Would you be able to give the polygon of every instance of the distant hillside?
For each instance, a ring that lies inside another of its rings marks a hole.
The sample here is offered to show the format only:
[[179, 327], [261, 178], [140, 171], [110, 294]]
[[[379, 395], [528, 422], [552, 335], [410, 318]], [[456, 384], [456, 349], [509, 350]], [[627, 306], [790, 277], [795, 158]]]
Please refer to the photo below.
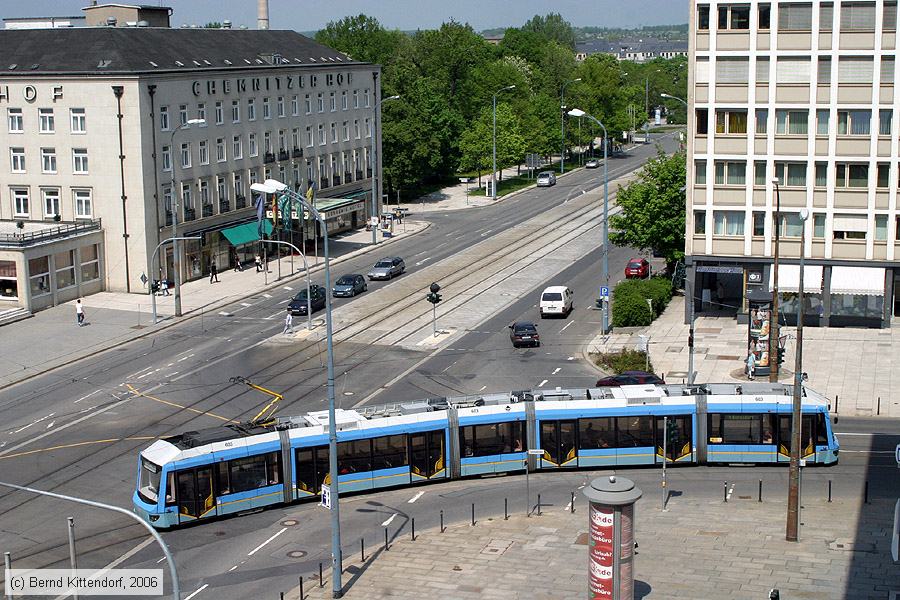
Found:
[[[599, 39], [613, 42], [622, 39], [632, 39], [643, 36], [651, 37], [661, 40], [688, 40], [688, 24], [675, 24], [668, 25], [647, 26], [631, 29], [595, 27], [573, 27], [577, 42], [582, 42]], [[502, 37], [505, 28], [484, 29], [479, 33], [485, 37]]]

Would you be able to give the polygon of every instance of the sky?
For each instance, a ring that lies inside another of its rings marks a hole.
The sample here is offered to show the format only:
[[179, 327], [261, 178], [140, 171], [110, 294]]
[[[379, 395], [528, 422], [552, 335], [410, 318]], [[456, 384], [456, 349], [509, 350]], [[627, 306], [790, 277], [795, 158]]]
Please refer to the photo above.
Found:
[[[316, 31], [332, 21], [359, 14], [375, 17], [386, 28], [403, 30], [432, 29], [451, 19], [469, 24], [477, 31], [500, 27], [518, 27], [537, 14], [559, 13], [574, 26], [625, 27], [687, 23], [689, 0], [536, 0], [269, 0], [270, 28], [303, 31]], [[256, 28], [256, 0], [116, 0], [125, 3], [169, 6], [174, 9], [172, 26], [231, 20], [235, 27], [242, 25]], [[24, 2], [13, 0], [0, 0], [0, 17], [67, 16], [83, 15], [81, 9], [89, 4], [91, 0], [31, 0]]]

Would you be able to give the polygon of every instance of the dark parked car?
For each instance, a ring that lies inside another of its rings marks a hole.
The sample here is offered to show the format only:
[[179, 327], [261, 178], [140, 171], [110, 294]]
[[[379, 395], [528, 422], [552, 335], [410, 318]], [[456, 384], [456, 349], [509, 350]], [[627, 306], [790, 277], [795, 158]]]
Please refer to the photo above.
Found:
[[367, 290], [367, 284], [364, 277], [359, 274], [348, 274], [340, 277], [334, 284], [332, 291], [334, 297], [352, 297]]
[[624, 385], [655, 384], [664, 384], [664, 380], [654, 374], [642, 371], [624, 371], [623, 373], [598, 380], [596, 384], [597, 387], [616, 387]]
[[390, 279], [405, 272], [405, 264], [402, 258], [398, 257], [387, 257], [378, 261], [373, 267], [368, 274], [370, 280], [382, 279], [385, 280]]
[[624, 272], [626, 278], [647, 278], [650, 274], [650, 264], [645, 258], [631, 258], [626, 265]]
[[514, 348], [525, 345], [540, 347], [540, 337], [537, 331], [537, 327], [534, 323], [525, 321], [515, 322], [509, 326], [511, 342]]
[[[310, 286], [310, 301], [312, 313], [324, 308], [326, 303], [326, 291], [322, 286], [315, 284]], [[308, 306], [307, 297], [307, 289], [303, 288], [291, 301], [287, 306], [293, 315], [306, 315]]]

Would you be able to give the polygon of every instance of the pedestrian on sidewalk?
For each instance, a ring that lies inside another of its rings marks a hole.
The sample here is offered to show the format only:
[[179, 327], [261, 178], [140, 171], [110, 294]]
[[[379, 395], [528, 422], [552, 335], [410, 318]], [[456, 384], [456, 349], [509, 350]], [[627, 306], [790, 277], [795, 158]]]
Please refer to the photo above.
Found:
[[753, 380], [756, 366], [756, 357], [754, 352], [750, 351], [746, 360], [746, 368], [749, 380]]
[[234, 270], [236, 272], [242, 272], [243, 270], [243, 266], [241, 262], [239, 254], [237, 250], [235, 250], [234, 253], [234, 261], [235, 265]]
[[255, 257], [255, 263], [256, 271], [257, 273], [261, 272], [262, 268], [262, 261], [261, 256], [257, 253]]
[[77, 323], [80, 328], [84, 325], [85, 316], [83, 304], [80, 298], [76, 302], [76, 307], [75, 305], [76, 313]]
[[170, 296], [169, 289], [168, 281], [165, 277], [160, 283], [161, 295], [166, 296]]
[[219, 282], [217, 274], [218, 274], [217, 267], [214, 261], [210, 263], [210, 285], [214, 282]]
[[290, 309], [287, 309], [284, 328], [282, 333], [284, 334], [293, 333], [292, 326], [292, 313]]

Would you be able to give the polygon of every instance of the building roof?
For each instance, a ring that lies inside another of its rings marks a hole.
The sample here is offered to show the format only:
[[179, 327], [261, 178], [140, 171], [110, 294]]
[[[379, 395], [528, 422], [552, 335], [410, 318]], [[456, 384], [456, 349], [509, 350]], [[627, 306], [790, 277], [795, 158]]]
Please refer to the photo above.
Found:
[[[90, 28], [0, 30], [0, 75], [72, 74], [93, 75], [134, 73], [211, 70], [242, 70], [253, 68], [306, 65], [360, 64], [341, 53], [293, 31], [279, 30], [133, 28], [96, 27]], [[272, 55], [281, 55], [281, 65], [272, 64]]]
[[663, 40], [655, 38], [644, 38], [642, 39], [625, 39], [617, 41], [599, 40], [593, 40], [578, 44], [577, 51], [589, 54], [603, 53], [618, 54], [628, 52], [651, 52], [655, 53], [666, 52], [688, 52], [688, 42], [683, 40]]

